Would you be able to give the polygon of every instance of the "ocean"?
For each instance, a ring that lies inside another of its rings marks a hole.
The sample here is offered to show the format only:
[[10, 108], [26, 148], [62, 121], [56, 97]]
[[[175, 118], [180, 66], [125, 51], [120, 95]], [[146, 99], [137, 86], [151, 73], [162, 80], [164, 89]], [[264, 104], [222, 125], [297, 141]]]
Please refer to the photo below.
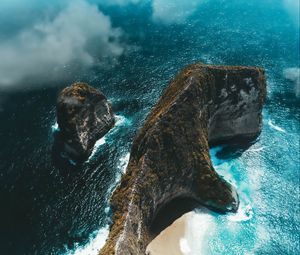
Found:
[[[183, 254], [200, 255], [300, 254], [300, 121], [299, 0], [195, 0], [186, 1], [174, 0], [78, 0], [72, 1], [0, 0], [0, 237], [0, 254], [7, 255], [39, 254], [72, 255], [95, 255], [104, 243], [107, 235], [112, 213], [109, 207], [109, 198], [126, 168], [133, 139], [170, 79], [182, 68], [189, 64], [199, 62], [224, 65], [251, 65], [265, 68], [267, 77], [267, 98], [263, 113], [263, 128], [260, 136], [255, 143], [245, 148], [235, 145], [211, 148], [210, 152], [216, 170], [237, 188], [242, 203], [237, 214], [222, 215], [198, 210], [191, 222], [186, 242], [189, 247]], [[96, 144], [92, 156], [78, 169], [74, 170], [58, 168], [53, 164], [51, 155], [56, 125], [56, 99], [60, 90], [76, 81], [83, 81], [101, 90], [112, 103], [117, 119], [117, 125]]]

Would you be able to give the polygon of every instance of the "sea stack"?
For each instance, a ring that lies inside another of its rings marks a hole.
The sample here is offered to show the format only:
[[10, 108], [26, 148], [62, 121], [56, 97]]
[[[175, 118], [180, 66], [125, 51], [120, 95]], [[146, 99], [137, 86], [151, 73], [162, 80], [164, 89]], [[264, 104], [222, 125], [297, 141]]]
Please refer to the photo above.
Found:
[[115, 124], [115, 119], [113, 114], [111, 105], [103, 93], [85, 83], [75, 83], [60, 92], [57, 102], [57, 121], [59, 128], [58, 145], [59, 143], [59, 153], [73, 162], [80, 163], [84, 162], [90, 155], [97, 140], [104, 136]]
[[148, 244], [159, 234], [153, 230], [156, 220], [168, 206], [172, 206], [189, 200], [219, 213], [234, 212], [238, 210], [239, 200], [235, 188], [218, 175], [212, 165], [209, 153], [209, 144], [215, 144], [240, 140], [253, 140], [261, 133], [262, 110], [266, 95], [266, 84], [263, 69], [253, 67], [225, 66], [215, 66], [200, 64], [194, 64], [183, 69], [170, 83], [146, 120], [144, 125], [134, 140], [126, 173], [122, 176], [121, 183], [114, 192], [111, 199], [111, 207], [113, 211], [113, 217], [109, 237], [99, 254], [106, 255], [144, 255]]

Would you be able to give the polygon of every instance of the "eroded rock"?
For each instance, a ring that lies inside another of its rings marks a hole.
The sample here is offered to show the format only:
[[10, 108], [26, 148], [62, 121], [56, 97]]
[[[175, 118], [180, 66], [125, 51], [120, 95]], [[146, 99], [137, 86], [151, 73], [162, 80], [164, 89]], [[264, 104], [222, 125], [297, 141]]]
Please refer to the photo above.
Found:
[[152, 231], [152, 226], [160, 212], [173, 201], [188, 199], [220, 213], [233, 212], [237, 210], [239, 203], [238, 195], [235, 189], [215, 172], [210, 159], [209, 150], [209, 144], [215, 144], [236, 139], [255, 139], [261, 131], [262, 109], [266, 94], [264, 70], [253, 67], [215, 66], [195, 64], [187, 67], [179, 73], [166, 89], [156, 105], [147, 118], [143, 127], [139, 132], [134, 141], [127, 170], [111, 199], [111, 206], [114, 213], [113, 220], [108, 239], [100, 254], [107, 255], [114, 254], [127, 255], [132, 254], [136, 255], [145, 254], [146, 248], [150, 241], [158, 234]]
[[95, 142], [107, 133], [114, 125], [115, 121], [111, 106], [102, 92], [84, 83], [75, 83], [61, 91], [58, 97], [57, 104], [57, 120], [60, 131], [58, 137], [60, 146], [59, 152], [62, 156], [80, 164], [87, 159], [92, 152]]

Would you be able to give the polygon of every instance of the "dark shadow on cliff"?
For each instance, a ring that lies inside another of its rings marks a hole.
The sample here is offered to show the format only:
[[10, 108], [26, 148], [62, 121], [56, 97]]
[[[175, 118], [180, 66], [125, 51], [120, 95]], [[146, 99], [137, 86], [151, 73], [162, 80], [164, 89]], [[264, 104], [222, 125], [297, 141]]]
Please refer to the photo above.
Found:
[[54, 166], [63, 172], [73, 170], [77, 170], [81, 168], [82, 166], [82, 164], [75, 163], [75, 162], [68, 158], [64, 151], [63, 140], [62, 142], [61, 136], [59, 131], [55, 131], [53, 134], [54, 140], [53, 142], [51, 154], [52, 158], [52, 162]]
[[219, 159], [227, 160], [228, 159], [234, 159], [240, 157], [246, 151], [254, 144], [256, 143], [258, 139], [254, 139], [254, 140], [243, 141], [239, 143], [238, 142], [237, 140], [230, 143], [216, 145], [209, 148], [212, 148], [217, 146], [221, 146], [220, 150], [216, 152], [215, 156]]
[[151, 224], [150, 229], [152, 236], [156, 236], [162, 231], [172, 224], [173, 222], [184, 214], [193, 210], [198, 207], [199, 207], [199, 203], [195, 200], [189, 197], [179, 197], [172, 200], [161, 208], [158, 212], [153, 221]]

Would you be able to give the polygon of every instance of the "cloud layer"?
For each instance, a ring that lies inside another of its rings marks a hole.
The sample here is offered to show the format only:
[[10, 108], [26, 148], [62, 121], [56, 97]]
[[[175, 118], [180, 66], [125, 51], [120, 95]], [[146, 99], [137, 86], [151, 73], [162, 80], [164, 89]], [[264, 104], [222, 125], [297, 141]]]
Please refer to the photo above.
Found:
[[158, 21], [169, 24], [170, 23], [180, 23], [184, 21], [187, 17], [191, 15], [204, 0], [191, 0], [187, 1], [183, 0], [153, 0], [152, 4], [153, 12], [153, 20]]
[[152, 16], [153, 20], [157, 22], [161, 22], [165, 24], [179, 23], [184, 22], [184, 20], [194, 12], [201, 3], [206, 0], [90, 0], [93, 2], [99, 3], [103, 5], [107, 5], [124, 6], [130, 4], [141, 4], [146, 2], [150, 2], [152, 9]]
[[[30, 79], [31, 83], [34, 79], [42, 84], [44, 80], [50, 81], [54, 79], [59, 80], [70, 77], [74, 74], [96, 65], [103, 65], [114, 62], [122, 55], [126, 47], [121, 41], [122, 33], [121, 29], [113, 27], [109, 17], [105, 15], [98, 9], [97, 4], [103, 5], [117, 5], [121, 8], [128, 4], [134, 4], [138, 6], [143, 3], [149, 3], [152, 8], [152, 20], [166, 24], [182, 23], [203, 3], [208, 0], [108, 0], [54, 0], [50, 1], [42, 0], [1, 0], [0, 9], [0, 88], [14, 88]], [[292, 18], [299, 24], [299, 0], [280, 0]]]
[[300, 26], [299, 22], [300, 8], [300, 1], [298, 0], [283, 0], [284, 5], [286, 9], [290, 15], [292, 19], [298, 27]]
[[123, 6], [129, 4], [136, 4], [140, 2], [144, 1], [146, 0], [93, 0], [93, 2], [100, 3], [106, 5], [118, 5]]
[[76, 68], [87, 68], [96, 65], [100, 65], [107, 61], [112, 61], [122, 54], [124, 49], [119, 41], [121, 34], [121, 30], [113, 28], [109, 18], [99, 11], [97, 7], [82, 0], [74, 0], [68, 2], [55, 16], [41, 21], [35, 21], [28, 27], [23, 28], [15, 35], [6, 40], [0, 38], [0, 88], [9, 87], [16, 85], [27, 78], [53, 78], [53, 75], [59, 77], [67, 75], [67, 73]]
[[283, 74], [285, 78], [293, 82], [294, 84], [294, 89], [296, 97], [300, 97], [300, 68], [299, 68], [293, 67], [295, 68], [288, 68], [283, 71]]

